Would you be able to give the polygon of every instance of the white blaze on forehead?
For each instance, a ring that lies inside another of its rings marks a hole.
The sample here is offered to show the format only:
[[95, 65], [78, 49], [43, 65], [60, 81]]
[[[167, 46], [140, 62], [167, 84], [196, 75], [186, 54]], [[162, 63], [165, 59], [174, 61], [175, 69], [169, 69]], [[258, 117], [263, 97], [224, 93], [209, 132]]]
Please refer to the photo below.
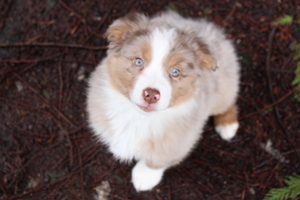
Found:
[[173, 39], [174, 29], [161, 29], [157, 28], [152, 31], [150, 38], [151, 53], [151, 59], [149, 63], [145, 67], [142, 72], [137, 79], [132, 92], [131, 96], [131, 100], [138, 105], [147, 106], [147, 104], [142, 97], [142, 93], [144, 89], [149, 88], [154, 88], [160, 92], [160, 100], [156, 103], [155, 107], [157, 110], [161, 110], [167, 108], [170, 103], [172, 93], [172, 89], [165, 71], [163, 64], [164, 64], [164, 60], [169, 53], [171, 48]]
[[162, 62], [169, 52], [171, 47], [171, 43], [174, 32], [174, 29], [170, 29], [166, 30], [166, 29], [161, 30], [157, 28], [152, 33], [151, 41], [152, 53], [152, 59], [150, 65], [154, 65], [154, 68], [161, 68], [162, 66]]

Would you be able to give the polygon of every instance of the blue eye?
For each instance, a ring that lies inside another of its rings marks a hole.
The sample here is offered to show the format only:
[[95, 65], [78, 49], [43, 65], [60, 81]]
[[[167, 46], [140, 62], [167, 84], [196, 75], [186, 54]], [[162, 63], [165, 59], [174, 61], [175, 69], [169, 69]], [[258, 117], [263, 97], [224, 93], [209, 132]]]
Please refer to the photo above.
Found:
[[137, 58], [134, 60], [134, 64], [139, 67], [143, 67], [144, 65], [143, 60], [139, 58]]
[[173, 69], [170, 73], [170, 75], [174, 77], [178, 77], [180, 73], [181, 72], [177, 69]]

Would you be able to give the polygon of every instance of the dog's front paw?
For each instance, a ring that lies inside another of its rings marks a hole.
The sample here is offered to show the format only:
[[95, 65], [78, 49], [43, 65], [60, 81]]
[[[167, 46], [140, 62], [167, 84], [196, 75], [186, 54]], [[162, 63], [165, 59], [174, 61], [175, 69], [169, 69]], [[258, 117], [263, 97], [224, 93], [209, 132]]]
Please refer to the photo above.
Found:
[[227, 141], [230, 141], [235, 135], [239, 126], [239, 125], [236, 121], [235, 123], [223, 125], [216, 126], [215, 128], [216, 130], [222, 138], [223, 139]]
[[139, 161], [134, 167], [132, 171], [132, 182], [137, 192], [138, 191], [143, 191], [150, 190], [158, 184], [161, 180], [165, 169], [164, 168], [154, 169], [148, 167], [144, 161]]

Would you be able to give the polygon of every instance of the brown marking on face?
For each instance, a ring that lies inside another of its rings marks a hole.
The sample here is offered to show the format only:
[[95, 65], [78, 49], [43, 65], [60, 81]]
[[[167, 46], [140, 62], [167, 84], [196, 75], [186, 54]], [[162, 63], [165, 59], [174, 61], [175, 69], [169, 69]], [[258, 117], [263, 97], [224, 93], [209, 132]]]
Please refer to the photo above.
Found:
[[167, 68], [170, 69], [170, 68], [178, 66], [180, 63], [184, 62], [184, 55], [182, 55], [178, 53], [176, 54], [174, 51], [177, 51], [175, 50], [174, 49], [173, 52], [171, 50], [169, 57], [168, 57], [166, 62], [167, 64]]
[[195, 52], [195, 56], [198, 57], [197, 62], [198, 65], [207, 69], [215, 70], [216, 68], [216, 62], [211, 53], [207, 44], [199, 37], [193, 31], [185, 30], [187, 31], [182, 31], [178, 32], [178, 37], [177, 37], [181, 43], [179, 46], [181, 46], [185, 49], [190, 49], [194, 51]]
[[170, 107], [176, 106], [181, 104], [189, 100], [194, 94], [196, 90], [196, 82], [195, 77], [191, 76], [185, 76], [187, 77], [183, 77], [179, 78], [181, 79], [179, 83], [179, 81], [172, 83], [173, 90], [172, 91], [172, 98], [170, 103]]
[[152, 54], [151, 49], [151, 45], [150, 45], [148, 40], [146, 41], [141, 44], [140, 43], [141, 53], [141, 57], [143, 60], [145, 65], [149, 64], [151, 60]]
[[220, 126], [228, 125], [233, 123], [238, 122], [237, 113], [237, 109], [235, 105], [234, 105], [230, 107], [227, 111], [222, 114], [221, 114], [214, 116], [214, 122], [215, 126], [219, 126], [222, 125]]
[[186, 101], [191, 98], [194, 94], [197, 88], [197, 79], [202, 77], [199, 77], [199, 70], [209, 69], [214, 70], [216, 69], [216, 62], [212, 56], [207, 45], [203, 42], [201, 38], [197, 37], [194, 33], [183, 31], [177, 31], [177, 34], [175, 38], [176, 42], [170, 52], [165, 61], [165, 64], [167, 73], [170, 73], [172, 69], [180, 69], [180, 77], [170, 77], [170, 81], [172, 86], [172, 98], [170, 103], [170, 107], [178, 105]]
[[115, 56], [110, 58], [109, 58], [107, 62], [108, 66], [108, 72], [110, 80], [110, 82], [118, 91], [124, 95], [129, 98], [129, 94], [130, 88], [131, 88], [135, 77], [137, 73], [137, 70], [134, 70], [132, 62], [128, 59], [124, 57], [120, 56]]
[[193, 63], [189, 62], [191, 63], [187, 63], [187, 66], [192, 70], [195, 68]]
[[110, 78], [110, 82], [115, 88], [117, 90], [128, 98], [130, 98], [130, 93], [133, 88], [133, 83], [134, 85], [135, 80], [141, 72], [143, 68], [139, 67], [134, 64], [134, 60], [137, 58], [141, 58], [144, 63], [145, 68], [148, 62], [149, 63], [151, 59], [151, 49], [149, 41], [144, 38], [136, 38], [136, 40], [129, 42], [125, 42], [121, 49], [117, 54], [113, 54], [107, 61], [109, 78]]
[[121, 55], [128, 58], [129, 59], [133, 60], [137, 58], [141, 58], [144, 62], [144, 64], [149, 64], [151, 57], [151, 48], [149, 36], [149, 30], [144, 29], [146, 30], [134, 32], [132, 34], [135, 36], [130, 37], [123, 41], [122, 45], [120, 46], [118, 50], [114, 49], [114, 53]]
[[[165, 60], [166, 72], [170, 78], [170, 82], [172, 86], [172, 96], [170, 104], [170, 107], [174, 106], [179, 105], [184, 102], [191, 98], [194, 94], [196, 90], [196, 86], [197, 72], [192, 62], [196, 60], [193, 51], [189, 49], [187, 44], [182, 44], [175, 46]], [[177, 77], [173, 77], [168, 74], [174, 69], [178, 69], [180, 71], [180, 75]]]

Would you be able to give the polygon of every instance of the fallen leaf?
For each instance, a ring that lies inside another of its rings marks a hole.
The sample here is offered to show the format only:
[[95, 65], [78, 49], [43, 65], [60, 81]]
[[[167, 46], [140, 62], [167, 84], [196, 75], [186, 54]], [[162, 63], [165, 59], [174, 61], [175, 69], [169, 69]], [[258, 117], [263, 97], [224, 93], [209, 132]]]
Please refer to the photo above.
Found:
[[102, 181], [100, 185], [95, 188], [93, 189], [95, 189], [97, 193], [95, 197], [95, 200], [108, 200], [109, 195], [111, 191], [111, 189], [110, 185], [108, 181]]

